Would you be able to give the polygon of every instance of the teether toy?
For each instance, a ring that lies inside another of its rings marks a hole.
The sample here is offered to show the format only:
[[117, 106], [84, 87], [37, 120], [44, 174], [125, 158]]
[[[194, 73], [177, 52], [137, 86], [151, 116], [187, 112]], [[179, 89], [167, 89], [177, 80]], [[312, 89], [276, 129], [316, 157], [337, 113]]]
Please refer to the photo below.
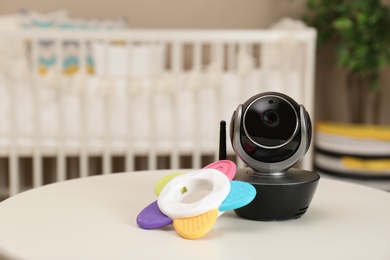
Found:
[[[158, 206], [162, 213], [173, 219], [180, 218], [186, 218], [196, 216], [213, 209], [217, 209], [229, 194], [231, 187], [229, 179], [220, 171], [213, 169], [202, 169], [204, 170], [195, 171], [181, 175], [171, 180], [162, 190], [158, 198]], [[209, 193], [202, 198], [194, 202], [187, 203], [182, 201], [186, 197], [197, 192], [201, 193], [202, 191]]]
[[188, 239], [196, 239], [203, 236], [209, 232], [215, 223], [218, 216], [218, 209], [214, 209], [207, 212], [197, 216], [189, 218], [183, 218], [175, 219], [173, 223], [176, 232], [181, 236]]
[[170, 174], [158, 180], [155, 186], [155, 192], [159, 199], [152, 203], [140, 212], [137, 218], [137, 223], [141, 228], [148, 229], [152, 229], [162, 227], [173, 223], [176, 232], [184, 238], [191, 239], [196, 239], [202, 237], [210, 231], [217, 219], [223, 212], [244, 206], [251, 202], [256, 195], [256, 190], [251, 184], [232, 180], [236, 172], [236, 165], [232, 162], [228, 160], [221, 160], [208, 165], [201, 170], [193, 171], [186, 173], [179, 172]]
[[236, 166], [234, 162], [227, 160], [222, 160], [211, 163], [203, 168], [204, 169], [214, 169], [219, 171], [223, 173], [227, 176], [229, 180], [233, 180], [234, 177], [236, 173]]
[[157, 201], [155, 201], [149, 205], [138, 215], [137, 220], [137, 224], [141, 227], [145, 229], [152, 229], [161, 227], [172, 224], [173, 223], [172, 219], [163, 214], [159, 209], [157, 203]]
[[240, 208], [250, 203], [256, 195], [256, 189], [250, 184], [245, 182], [239, 181], [231, 181], [231, 188], [230, 192], [228, 196], [223, 202], [219, 208], [219, 211], [222, 212], [235, 209]]
[[179, 172], [177, 173], [173, 173], [163, 177], [159, 179], [155, 185], [155, 193], [158, 197], [161, 191], [168, 182], [174, 178], [184, 173], [185, 172]]

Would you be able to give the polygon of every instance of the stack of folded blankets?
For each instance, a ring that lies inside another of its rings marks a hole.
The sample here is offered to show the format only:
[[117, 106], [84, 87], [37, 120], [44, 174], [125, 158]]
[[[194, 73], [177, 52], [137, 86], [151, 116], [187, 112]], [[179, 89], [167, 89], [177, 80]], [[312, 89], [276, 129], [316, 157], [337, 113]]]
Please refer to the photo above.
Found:
[[364, 184], [385, 190], [390, 191], [390, 127], [386, 126], [358, 125], [354, 125], [322, 122], [316, 125], [315, 146], [315, 170], [320, 174]]

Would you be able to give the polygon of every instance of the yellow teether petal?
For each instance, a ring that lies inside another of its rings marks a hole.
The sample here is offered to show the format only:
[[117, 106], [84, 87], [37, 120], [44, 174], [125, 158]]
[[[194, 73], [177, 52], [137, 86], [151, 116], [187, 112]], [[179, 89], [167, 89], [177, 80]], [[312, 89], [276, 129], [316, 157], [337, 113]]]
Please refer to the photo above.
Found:
[[194, 217], [186, 218], [182, 218], [176, 219], [172, 222], [177, 233], [182, 237], [188, 239], [196, 239], [201, 237], [207, 234], [211, 229], [215, 223], [218, 216], [218, 212], [217, 208], [207, 212], [203, 214]]
[[167, 183], [174, 178], [184, 173], [185, 172], [176, 172], [178, 173], [173, 173], [163, 177], [159, 179], [155, 185], [155, 189], [154, 187], [155, 193], [158, 197], [160, 193]]

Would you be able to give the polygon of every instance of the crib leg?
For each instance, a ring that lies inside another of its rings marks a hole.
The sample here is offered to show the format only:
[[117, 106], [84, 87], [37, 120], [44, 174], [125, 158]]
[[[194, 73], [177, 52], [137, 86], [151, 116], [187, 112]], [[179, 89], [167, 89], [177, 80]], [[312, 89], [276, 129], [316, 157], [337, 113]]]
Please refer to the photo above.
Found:
[[196, 169], [200, 169], [201, 167], [202, 162], [201, 161], [201, 156], [202, 158], [201, 154], [197, 148], [196, 151], [193, 153], [192, 158], [192, 168]]
[[148, 156], [148, 170], [156, 170], [157, 168], [157, 156], [155, 152], [156, 151], [151, 151]]
[[88, 157], [86, 152], [84, 151], [82, 151], [79, 158], [80, 162], [79, 167], [81, 168], [79, 169], [80, 175], [78, 176], [83, 177], [87, 177], [88, 175]]
[[18, 157], [15, 152], [11, 152], [9, 159], [9, 195], [12, 196], [17, 194], [18, 192], [19, 194], [20, 186], [20, 179], [18, 163]]
[[56, 180], [57, 182], [62, 181], [64, 181], [66, 178], [66, 171], [65, 160], [65, 156], [63, 152], [59, 152], [59, 153], [57, 157], [57, 162], [56, 167], [57, 165], [56, 174], [57, 172]]
[[103, 155], [103, 174], [110, 174], [112, 171], [111, 161], [112, 157], [111, 159], [111, 153], [110, 155], [109, 151], [105, 151]]
[[177, 169], [181, 168], [179, 166], [180, 163], [179, 162], [179, 154], [177, 150], [175, 148], [174, 151], [172, 151], [170, 158], [170, 165], [171, 169]]
[[69, 157], [71, 158], [65, 158], [66, 166], [67, 169], [65, 174], [65, 178], [67, 179], [71, 179], [80, 177], [80, 168], [81, 160], [79, 157], [77, 162], [77, 156], [75, 161], [75, 158]]
[[134, 171], [134, 155], [131, 149], [129, 149], [126, 154], [125, 161], [126, 159], [125, 164], [126, 173], [127, 172]]
[[40, 153], [38, 152], [37, 151], [34, 155], [33, 160], [33, 187], [35, 188], [41, 186], [42, 186], [42, 158]]

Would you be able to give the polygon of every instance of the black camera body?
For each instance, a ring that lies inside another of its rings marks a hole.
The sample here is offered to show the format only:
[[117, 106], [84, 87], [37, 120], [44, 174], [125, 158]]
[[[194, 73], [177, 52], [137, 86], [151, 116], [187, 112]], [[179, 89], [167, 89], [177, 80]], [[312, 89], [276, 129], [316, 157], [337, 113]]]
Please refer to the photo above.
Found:
[[306, 211], [315, 192], [320, 177], [317, 173], [291, 168], [305, 155], [309, 148], [312, 136], [312, 129], [310, 117], [304, 107], [288, 96], [277, 92], [265, 92], [252, 97], [234, 111], [230, 126], [230, 135], [233, 148], [238, 156], [250, 167], [238, 169], [235, 179], [251, 183], [257, 190], [257, 197], [248, 205], [235, 211], [238, 215], [246, 218], [258, 220], [281, 220], [301, 217]]

